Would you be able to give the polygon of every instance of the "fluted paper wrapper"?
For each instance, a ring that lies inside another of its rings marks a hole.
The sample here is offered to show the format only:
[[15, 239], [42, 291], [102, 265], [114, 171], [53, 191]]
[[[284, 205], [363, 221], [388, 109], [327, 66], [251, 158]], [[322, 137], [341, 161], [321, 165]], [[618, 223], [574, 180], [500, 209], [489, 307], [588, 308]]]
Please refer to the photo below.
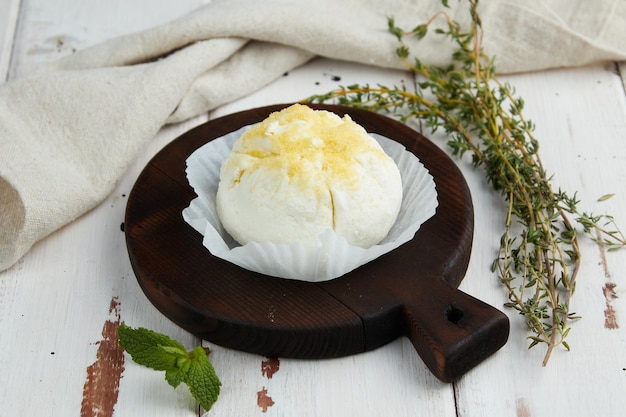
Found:
[[402, 204], [396, 221], [386, 237], [378, 244], [366, 249], [349, 244], [345, 238], [329, 229], [319, 236], [317, 246], [311, 247], [300, 244], [277, 244], [269, 242], [252, 242], [242, 246], [235, 241], [224, 229], [217, 215], [216, 198], [222, 162], [229, 156], [234, 142], [251, 126], [247, 126], [216, 139], [197, 149], [187, 160], [186, 172], [189, 183], [198, 195], [182, 213], [184, 220], [203, 236], [203, 245], [215, 256], [249, 270], [276, 277], [315, 282], [337, 278], [411, 240], [422, 224], [435, 214], [438, 203], [434, 180], [415, 155], [407, 151], [402, 144], [376, 134], [370, 134], [396, 163], [401, 174], [403, 189]]

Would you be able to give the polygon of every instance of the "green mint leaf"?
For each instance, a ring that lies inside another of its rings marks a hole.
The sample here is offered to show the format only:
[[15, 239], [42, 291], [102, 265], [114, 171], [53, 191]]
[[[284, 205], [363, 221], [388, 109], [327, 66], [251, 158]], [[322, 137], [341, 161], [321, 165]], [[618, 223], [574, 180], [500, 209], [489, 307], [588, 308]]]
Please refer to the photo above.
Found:
[[173, 387], [175, 388], [182, 382], [184, 382], [191, 363], [188, 352], [185, 350], [181, 350], [175, 347], [165, 346], [159, 346], [162, 350], [170, 354], [177, 355], [176, 367], [174, 369], [170, 369], [166, 370], [165, 377], [166, 381]]
[[181, 344], [165, 335], [143, 328], [138, 328], [134, 329], [122, 323], [121, 323], [117, 330], [120, 346], [124, 348], [131, 356], [134, 361], [139, 364], [160, 371], [174, 370], [178, 368], [177, 363], [180, 357], [186, 356], [186, 350]]
[[189, 388], [192, 395], [205, 410], [209, 410], [219, 396], [221, 383], [208, 359], [205, 349], [200, 346], [189, 352], [178, 342], [165, 335], [143, 328], [133, 328], [121, 323], [117, 331], [120, 346], [124, 348], [136, 363], [156, 370], [165, 371], [165, 380], [174, 388], [184, 382]]
[[184, 381], [186, 377], [186, 370], [179, 369], [175, 369], [173, 370], [167, 370], [165, 373], [165, 378], [169, 385], [170, 385], [175, 388], [182, 382], [184, 382]]
[[205, 410], [209, 410], [216, 401], [220, 392], [221, 383], [215, 372], [213, 367], [209, 361], [205, 351], [201, 346], [197, 346], [193, 351], [189, 352], [191, 362], [185, 382], [188, 386], [193, 396]]

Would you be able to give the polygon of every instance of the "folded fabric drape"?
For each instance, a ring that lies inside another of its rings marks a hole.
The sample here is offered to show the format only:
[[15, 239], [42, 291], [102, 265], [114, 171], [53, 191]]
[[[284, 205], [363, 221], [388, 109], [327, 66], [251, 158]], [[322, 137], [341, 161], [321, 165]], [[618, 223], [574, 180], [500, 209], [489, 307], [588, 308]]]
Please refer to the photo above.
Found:
[[[183, 121], [252, 92], [318, 55], [388, 68], [403, 68], [395, 53], [397, 41], [387, 30], [387, 16], [393, 16], [400, 27], [411, 29], [443, 8], [440, 3], [409, 0], [315, 0], [216, 0], [186, 16], [142, 32], [120, 37], [81, 51], [29, 75], [25, 75], [0, 85], [0, 271], [16, 263], [36, 242], [102, 202], [144, 145], [166, 124]], [[626, 59], [626, 3], [619, 0], [551, 0], [518, 2], [483, 0], [480, 6], [486, 53], [495, 56], [499, 73], [513, 73]], [[425, 64], [448, 65], [453, 45], [431, 34], [411, 48]], [[461, 23], [469, 21], [467, 1], [450, 1], [449, 15]]]

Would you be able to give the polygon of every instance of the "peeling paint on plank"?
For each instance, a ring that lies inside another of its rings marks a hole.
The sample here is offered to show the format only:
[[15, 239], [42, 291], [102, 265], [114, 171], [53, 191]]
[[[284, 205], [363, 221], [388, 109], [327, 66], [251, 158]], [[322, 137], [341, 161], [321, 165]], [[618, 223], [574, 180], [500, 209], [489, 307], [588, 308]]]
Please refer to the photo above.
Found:
[[606, 280], [605, 284], [602, 289], [605, 300], [605, 306], [604, 315], [605, 319], [604, 328], [612, 330], [619, 328], [615, 310], [612, 304], [613, 301], [618, 298], [616, 294], [616, 284], [611, 281], [612, 275], [609, 270], [606, 255], [606, 251], [598, 231], [598, 244], [600, 252], [600, 264], [604, 272], [604, 276]]
[[519, 417], [530, 417], [531, 415], [526, 404], [526, 402], [524, 398], [518, 398], [516, 401], [516, 416]]
[[604, 327], [608, 329], [618, 329], [619, 327], [617, 320], [615, 311], [612, 305], [612, 301], [617, 298], [616, 292], [615, 290], [616, 284], [609, 282], [607, 282], [603, 288], [603, 292], [605, 299], [606, 308], [604, 312], [605, 319], [605, 323]]
[[268, 358], [261, 362], [261, 369], [262, 375], [268, 377], [266, 378], [271, 379], [275, 373], [279, 370], [280, 362], [278, 358]]
[[257, 405], [261, 408], [263, 413], [266, 413], [269, 407], [273, 406], [275, 404], [271, 397], [267, 396], [268, 392], [267, 390], [264, 386], [261, 391], [257, 392]]
[[97, 342], [98, 346], [95, 362], [87, 368], [87, 377], [83, 389], [83, 396], [81, 408], [81, 417], [112, 417], [118, 397], [120, 380], [124, 369], [124, 362], [123, 349], [119, 346], [117, 338], [117, 329], [120, 323], [120, 304], [115, 296], [110, 302], [109, 313], [113, 318], [104, 322], [101, 341]]

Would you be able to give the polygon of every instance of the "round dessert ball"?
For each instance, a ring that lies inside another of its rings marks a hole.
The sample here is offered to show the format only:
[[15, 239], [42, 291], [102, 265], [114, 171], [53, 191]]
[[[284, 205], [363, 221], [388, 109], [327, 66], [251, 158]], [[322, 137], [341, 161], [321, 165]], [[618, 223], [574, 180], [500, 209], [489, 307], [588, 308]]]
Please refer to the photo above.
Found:
[[395, 163], [363, 128], [347, 116], [342, 118], [331, 112], [314, 110], [304, 105], [296, 104], [273, 114], [237, 139], [229, 156], [222, 164], [216, 201], [218, 216], [225, 230], [241, 245], [251, 242], [301, 243], [307, 246], [316, 246], [319, 235], [329, 228], [341, 235], [352, 245], [367, 248], [379, 243], [388, 233], [395, 221], [402, 201], [402, 185], [399, 171]]

